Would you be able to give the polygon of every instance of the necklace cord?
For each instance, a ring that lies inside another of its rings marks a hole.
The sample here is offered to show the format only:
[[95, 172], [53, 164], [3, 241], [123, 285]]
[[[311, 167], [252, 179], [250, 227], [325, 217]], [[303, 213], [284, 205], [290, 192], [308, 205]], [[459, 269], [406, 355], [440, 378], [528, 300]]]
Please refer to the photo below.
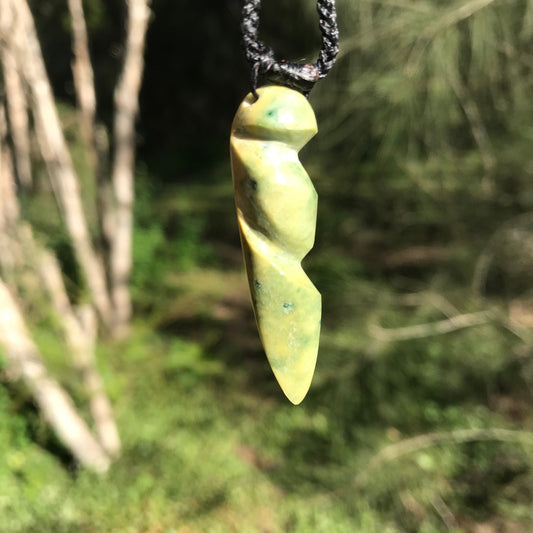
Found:
[[276, 60], [273, 50], [262, 42], [259, 37], [260, 14], [261, 0], [244, 0], [241, 28], [246, 57], [251, 67], [251, 76], [252, 92], [257, 99], [257, 88], [260, 77], [299, 90], [307, 96], [317, 81], [325, 77], [332, 68], [339, 49], [339, 33], [337, 23], [335, 0], [317, 0], [317, 7], [321, 37], [321, 47], [317, 61], [313, 64], [304, 64], [280, 60]]

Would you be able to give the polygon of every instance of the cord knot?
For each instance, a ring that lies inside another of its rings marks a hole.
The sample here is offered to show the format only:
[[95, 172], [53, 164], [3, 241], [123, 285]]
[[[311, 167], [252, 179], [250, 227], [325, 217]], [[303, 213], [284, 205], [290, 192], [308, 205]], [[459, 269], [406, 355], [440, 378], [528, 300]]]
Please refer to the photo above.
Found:
[[241, 26], [246, 57], [251, 66], [252, 93], [258, 98], [256, 90], [260, 81], [273, 82], [298, 90], [307, 96], [317, 81], [325, 77], [333, 66], [339, 49], [339, 35], [336, 16], [335, 0], [318, 0], [317, 9], [319, 16], [319, 25], [322, 37], [321, 47], [317, 62], [313, 64], [302, 64], [283, 60], [277, 61], [273, 50], [262, 43], [259, 37], [260, 14], [261, 0], [245, 0], [242, 13], [242, 22]]

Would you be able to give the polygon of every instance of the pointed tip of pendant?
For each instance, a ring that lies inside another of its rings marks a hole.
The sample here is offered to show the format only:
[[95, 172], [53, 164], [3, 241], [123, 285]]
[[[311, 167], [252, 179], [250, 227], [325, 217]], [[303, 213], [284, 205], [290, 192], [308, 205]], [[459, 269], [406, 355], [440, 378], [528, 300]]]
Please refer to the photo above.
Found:
[[291, 395], [289, 394], [285, 391], [283, 391], [291, 403], [296, 406], [302, 403], [306, 396], [308, 391], [306, 391], [302, 394], [296, 395]]
[[279, 372], [273, 371], [280, 387], [287, 398], [293, 405], [299, 405], [305, 398], [310, 388], [314, 372], [314, 363], [313, 368], [310, 372], [306, 372], [305, 375], [288, 372]]

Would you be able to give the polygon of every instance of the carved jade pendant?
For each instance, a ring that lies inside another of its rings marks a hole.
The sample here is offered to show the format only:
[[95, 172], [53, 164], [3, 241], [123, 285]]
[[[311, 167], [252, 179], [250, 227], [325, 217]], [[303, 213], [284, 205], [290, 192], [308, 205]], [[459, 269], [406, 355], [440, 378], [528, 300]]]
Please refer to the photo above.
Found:
[[281, 86], [269, 86], [258, 89], [258, 100], [250, 93], [240, 105], [233, 122], [231, 136], [231, 157], [236, 204], [242, 245], [255, 316], [261, 340], [272, 369], [284, 393], [292, 403], [299, 404], [306, 395], [311, 383], [317, 359], [321, 317], [321, 296], [302, 269], [301, 262], [314, 244], [317, 208], [317, 194], [298, 158], [298, 152], [317, 132], [316, 120], [312, 109], [306, 98], [298, 92]]

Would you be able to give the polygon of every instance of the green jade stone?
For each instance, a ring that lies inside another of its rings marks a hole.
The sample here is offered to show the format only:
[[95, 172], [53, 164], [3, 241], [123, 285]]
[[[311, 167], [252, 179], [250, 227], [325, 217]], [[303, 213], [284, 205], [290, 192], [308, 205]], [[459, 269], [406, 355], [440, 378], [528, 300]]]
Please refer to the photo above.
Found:
[[316, 363], [319, 342], [321, 313], [321, 296], [302, 269], [301, 262], [314, 244], [317, 208], [317, 194], [307, 174], [298, 159], [298, 152], [317, 132], [316, 120], [312, 109], [306, 98], [296, 91], [284, 87], [271, 86], [258, 89], [258, 101], [250, 93], [240, 105], [233, 122], [231, 138], [231, 155], [236, 204], [243, 250], [256, 321], [263, 346], [272, 369], [284, 393], [292, 403], [299, 404], [306, 395], [311, 383]]

